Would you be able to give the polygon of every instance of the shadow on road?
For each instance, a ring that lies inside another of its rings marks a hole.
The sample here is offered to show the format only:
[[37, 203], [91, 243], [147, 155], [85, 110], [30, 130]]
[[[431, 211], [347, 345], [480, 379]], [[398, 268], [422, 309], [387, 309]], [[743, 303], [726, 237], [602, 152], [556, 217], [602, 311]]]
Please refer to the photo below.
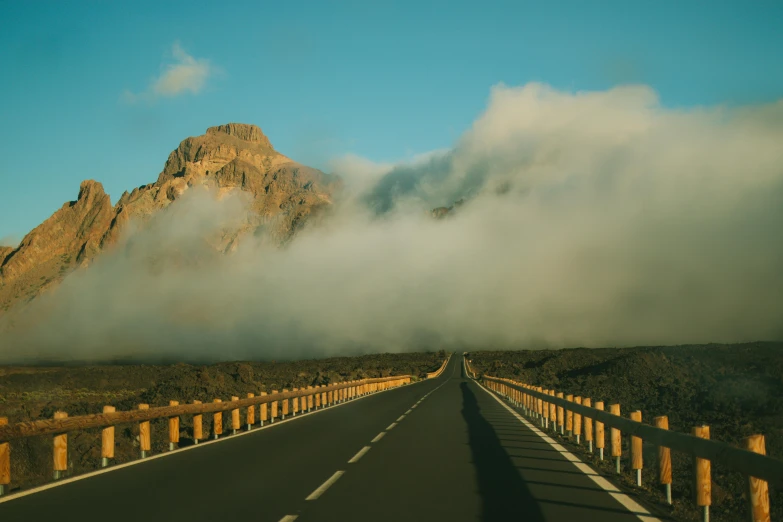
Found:
[[465, 381], [461, 385], [463, 403], [462, 414], [468, 426], [470, 448], [476, 472], [480, 495], [482, 500], [482, 520], [487, 522], [517, 520], [524, 520], [528, 522], [545, 522], [537, 501], [532, 496], [497, 436], [493, 427], [482, 415], [476, 398]]

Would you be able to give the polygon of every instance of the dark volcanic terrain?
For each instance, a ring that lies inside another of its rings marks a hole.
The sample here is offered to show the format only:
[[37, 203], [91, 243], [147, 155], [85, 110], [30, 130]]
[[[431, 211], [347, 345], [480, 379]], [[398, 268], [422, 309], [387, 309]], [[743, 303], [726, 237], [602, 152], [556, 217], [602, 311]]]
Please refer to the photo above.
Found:
[[[668, 415], [671, 430], [689, 433], [692, 427], [703, 424], [710, 425], [711, 438], [739, 446], [743, 437], [757, 433], [765, 434], [767, 455], [783, 460], [783, 343], [748, 343], [731, 345], [700, 345], [656, 347], [485, 352], [475, 352], [470, 355], [475, 372], [520, 381], [610, 403], [620, 403], [623, 416], [634, 410], [641, 410], [643, 421], [649, 423], [657, 415]], [[713, 463], [712, 472], [712, 503], [711, 520], [730, 522], [745, 520], [747, 515], [746, 478]], [[692, 499], [692, 460], [688, 456], [673, 452], [673, 509], [669, 512], [677, 520], [700, 520]], [[624, 471], [622, 485], [661, 506], [665, 506], [663, 493], [657, 484], [657, 448], [645, 443], [642, 491], [634, 485], [630, 471]], [[569, 448], [583, 459], [594, 464], [611, 477], [614, 467], [608, 458], [601, 463], [584, 448], [569, 443]], [[770, 485], [772, 520], [783, 520], [783, 492]], [[624, 436], [624, 465], [628, 464], [628, 442]]]

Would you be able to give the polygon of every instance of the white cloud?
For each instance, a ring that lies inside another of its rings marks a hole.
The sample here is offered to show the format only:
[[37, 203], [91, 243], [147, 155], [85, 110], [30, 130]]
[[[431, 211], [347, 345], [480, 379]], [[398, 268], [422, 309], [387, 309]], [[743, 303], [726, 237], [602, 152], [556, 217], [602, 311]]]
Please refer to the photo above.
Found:
[[151, 100], [162, 97], [174, 97], [185, 93], [198, 94], [204, 87], [208, 79], [214, 74], [215, 70], [208, 60], [195, 58], [184, 51], [179, 42], [175, 42], [172, 47], [172, 56], [175, 62], [164, 65], [161, 75], [153, 80], [146, 91], [139, 93], [134, 93], [129, 90], [125, 90], [122, 95], [123, 100], [130, 103], [145, 100]]
[[[24, 329], [25, 337], [0, 343], [0, 359], [31, 357], [96, 357], [164, 354], [181, 358], [302, 357], [354, 351], [421, 349], [463, 344], [468, 347], [599, 346], [776, 340], [783, 338], [780, 311], [783, 306], [783, 242], [779, 239], [783, 217], [783, 102], [753, 107], [670, 110], [660, 106], [654, 92], [645, 86], [628, 86], [600, 92], [567, 93], [538, 84], [494, 88], [486, 110], [450, 152], [409, 162], [379, 165], [352, 156], [335, 163], [335, 171], [372, 182], [359, 184], [352, 198], [339, 199], [326, 220], [303, 230], [288, 246], [279, 250], [249, 236], [231, 256], [203, 253], [200, 238], [237, 225], [247, 204], [239, 200], [214, 201], [194, 193], [185, 195], [140, 232], [85, 271], [71, 275], [59, 290], [32, 303], [29, 318], [41, 327]], [[423, 211], [469, 196], [450, 219], [433, 220]]]

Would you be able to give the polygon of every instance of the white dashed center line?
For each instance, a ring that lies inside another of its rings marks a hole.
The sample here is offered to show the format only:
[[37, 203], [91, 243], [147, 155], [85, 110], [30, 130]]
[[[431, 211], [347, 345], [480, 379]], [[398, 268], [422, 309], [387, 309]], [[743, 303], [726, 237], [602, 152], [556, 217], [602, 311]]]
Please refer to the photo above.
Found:
[[390, 424], [386, 429], [386, 431], [388, 431], [394, 428], [397, 424], [395, 421], [394, 423]]
[[307, 501], [316, 500], [343, 475], [346, 471], [337, 471], [326, 481], [314, 491], [306, 498]]
[[298, 515], [287, 515], [281, 519], [280, 520], [279, 522], [294, 522], [298, 517]]
[[406, 414], [401, 415], [396, 421], [396, 422], [400, 422], [404, 419], [405, 415]]
[[371, 448], [370, 446], [365, 446], [355, 455], [347, 462], [350, 463], [354, 463], [358, 461], [362, 456], [368, 452]]
[[385, 431], [380, 433], [370, 442], [374, 443], [378, 442], [386, 433]]

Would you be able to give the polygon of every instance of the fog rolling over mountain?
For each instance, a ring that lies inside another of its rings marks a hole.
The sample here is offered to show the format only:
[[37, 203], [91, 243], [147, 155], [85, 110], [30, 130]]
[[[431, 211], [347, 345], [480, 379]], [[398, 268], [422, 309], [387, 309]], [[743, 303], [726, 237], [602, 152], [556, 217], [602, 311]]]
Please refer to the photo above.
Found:
[[[296, 163], [274, 150], [270, 142], [256, 125], [228, 124], [207, 129], [206, 135], [186, 139], [170, 155], [156, 182], [125, 192], [113, 207], [100, 182], [90, 180], [82, 182], [76, 201], [68, 202], [50, 218], [26, 236], [17, 249], [9, 248], [0, 250], [0, 311], [7, 310], [16, 302], [29, 300], [46, 288], [54, 286], [74, 267], [86, 267], [99, 254], [109, 249], [123, 234], [130, 233], [180, 197], [191, 187], [205, 187], [220, 197], [238, 188], [249, 198], [245, 223], [213, 238], [213, 248], [223, 251], [233, 248], [237, 239], [244, 234], [265, 232], [279, 242], [285, 242], [311, 213], [329, 203], [334, 178], [314, 169]], [[182, 226], [190, 227], [186, 220]]]
[[[334, 160], [333, 168], [344, 184], [273, 153], [268, 141], [250, 141], [225, 127], [185, 141], [171, 156], [157, 182], [121, 197], [103, 235], [82, 232], [55, 252], [73, 253], [72, 245], [83, 243], [74, 263], [91, 265], [71, 271], [59, 287], [2, 315], [1, 359], [107, 359], [119, 357], [164, 357], [176, 359], [288, 358], [369, 351], [417, 350], [444, 346], [477, 348], [599, 346], [771, 340], [783, 338], [783, 205], [783, 101], [762, 106], [676, 110], [661, 108], [654, 92], [645, 86], [625, 86], [602, 92], [566, 93], [537, 83], [518, 87], [495, 86], [485, 110], [451, 150], [432, 153], [407, 164], [377, 165], [352, 155]], [[20, 265], [37, 275], [33, 254], [42, 251], [29, 236], [2, 264], [3, 291], [21, 277]], [[429, 211], [463, 201], [436, 220]], [[127, 223], [113, 234], [119, 216], [127, 212]], [[27, 248], [27, 263], [9, 264]], [[94, 222], [106, 222], [103, 202]], [[80, 200], [59, 212], [78, 211]]]

